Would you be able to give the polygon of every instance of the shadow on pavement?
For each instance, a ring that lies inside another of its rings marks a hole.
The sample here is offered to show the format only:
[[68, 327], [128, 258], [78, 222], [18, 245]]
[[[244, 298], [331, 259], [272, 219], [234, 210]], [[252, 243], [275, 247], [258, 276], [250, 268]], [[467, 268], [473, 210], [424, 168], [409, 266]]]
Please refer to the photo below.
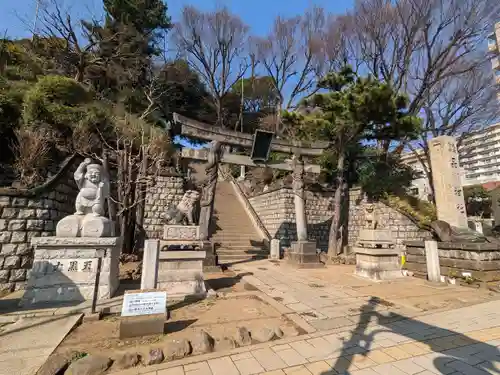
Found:
[[[394, 313], [383, 315], [376, 311], [376, 307], [381, 301], [376, 297], [372, 297], [367, 303], [360, 308], [362, 312], [356, 328], [352, 331], [350, 339], [344, 342], [339, 356], [334, 362], [331, 370], [321, 373], [321, 375], [350, 374], [349, 367], [355, 355], [367, 356], [377, 334], [392, 332], [426, 344], [434, 354], [432, 369], [426, 369], [437, 374], [459, 374], [482, 375], [500, 373], [500, 368], [496, 366], [494, 362], [500, 362], [500, 352], [498, 347], [472, 339], [460, 333], [435, 326]], [[438, 345], [440, 338], [458, 343], [452, 348], [445, 348]], [[369, 322], [385, 327], [368, 333], [366, 329]], [[412, 327], [413, 332], [409, 332], [406, 327]], [[429, 332], [428, 336], [422, 333], [425, 332]], [[385, 374], [390, 375], [390, 371]]]

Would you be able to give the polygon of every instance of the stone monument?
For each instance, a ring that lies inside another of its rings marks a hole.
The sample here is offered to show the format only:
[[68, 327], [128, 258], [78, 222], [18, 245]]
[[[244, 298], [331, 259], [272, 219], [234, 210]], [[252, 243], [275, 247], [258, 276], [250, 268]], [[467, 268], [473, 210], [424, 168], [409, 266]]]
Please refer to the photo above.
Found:
[[368, 204], [365, 208], [365, 223], [364, 228], [360, 229], [359, 236], [357, 243], [353, 250], [356, 256], [356, 269], [355, 274], [364, 277], [377, 281], [398, 278], [403, 276], [400, 267], [399, 259], [400, 251], [395, 248], [395, 244], [393, 240], [393, 234], [391, 230], [378, 228], [378, 222], [374, 204]]
[[114, 237], [114, 226], [112, 221], [104, 216], [107, 200], [109, 196], [109, 176], [102, 166], [87, 158], [79, 165], [74, 174], [75, 181], [79, 189], [75, 204], [75, 213], [64, 218], [57, 224], [55, 237], [36, 237], [31, 240], [34, 247], [34, 263], [22, 301], [23, 305], [30, 304], [56, 302], [80, 302], [94, 298], [96, 284], [98, 288], [98, 298], [111, 298], [118, 287], [119, 279], [119, 264], [120, 238]]
[[455, 139], [450, 136], [441, 136], [429, 140], [429, 147], [431, 166], [433, 172], [433, 179], [436, 207], [438, 219], [448, 223], [453, 227], [464, 228], [468, 228], [468, 224], [461, 178], [458, 153]]

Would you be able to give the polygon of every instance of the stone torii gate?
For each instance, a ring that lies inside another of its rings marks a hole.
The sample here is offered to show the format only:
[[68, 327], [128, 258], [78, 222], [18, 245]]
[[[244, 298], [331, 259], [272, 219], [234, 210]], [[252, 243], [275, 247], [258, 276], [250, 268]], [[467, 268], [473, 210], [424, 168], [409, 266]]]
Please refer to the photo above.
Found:
[[239, 132], [214, 127], [178, 114], [174, 113], [174, 126], [180, 127], [177, 133], [198, 140], [211, 141], [211, 146], [209, 150], [199, 150], [183, 149], [182, 156], [184, 158], [208, 161], [206, 168], [207, 179], [203, 185], [200, 204], [200, 240], [208, 240], [210, 223], [213, 211], [213, 206], [218, 175], [218, 167], [220, 163], [224, 163], [256, 167], [262, 167], [266, 166], [273, 169], [292, 171], [295, 213], [297, 230], [297, 241], [292, 243], [289, 258], [290, 262], [300, 267], [317, 267], [323, 265], [319, 262], [316, 250], [316, 242], [308, 239], [306, 214], [305, 209], [304, 176], [305, 172], [320, 173], [320, 165], [305, 163], [302, 157], [306, 156], [313, 157], [320, 156], [329, 145], [329, 142], [316, 142], [312, 143], [298, 142], [287, 142], [273, 137], [267, 149], [267, 155], [270, 150], [293, 155], [290, 160], [280, 162], [256, 161], [248, 156], [224, 152], [222, 145], [236, 146], [248, 149], [255, 148], [255, 136]]

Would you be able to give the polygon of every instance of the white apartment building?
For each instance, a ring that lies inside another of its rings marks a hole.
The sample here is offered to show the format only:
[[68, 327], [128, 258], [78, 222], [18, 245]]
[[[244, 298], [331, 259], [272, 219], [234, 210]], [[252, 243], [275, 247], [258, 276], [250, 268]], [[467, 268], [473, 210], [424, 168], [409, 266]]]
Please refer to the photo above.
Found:
[[[482, 185], [500, 181], [500, 123], [485, 127], [487, 128], [469, 134], [462, 141], [458, 149], [460, 165], [462, 170], [462, 186]], [[422, 177], [414, 180], [411, 187], [411, 193], [421, 199], [427, 199], [429, 194], [431, 193], [428, 180], [423, 172], [424, 170], [420, 162], [413, 152], [407, 152], [402, 155], [402, 161], [413, 168], [414, 170], [422, 172]], [[422, 150], [418, 152], [422, 155]]]
[[[500, 22], [496, 23], [494, 32], [491, 33], [488, 38], [488, 50], [492, 55], [492, 68], [494, 73], [494, 77], [498, 85], [500, 85]], [[499, 91], [498, 97], [500, 101], [500, 89]]]

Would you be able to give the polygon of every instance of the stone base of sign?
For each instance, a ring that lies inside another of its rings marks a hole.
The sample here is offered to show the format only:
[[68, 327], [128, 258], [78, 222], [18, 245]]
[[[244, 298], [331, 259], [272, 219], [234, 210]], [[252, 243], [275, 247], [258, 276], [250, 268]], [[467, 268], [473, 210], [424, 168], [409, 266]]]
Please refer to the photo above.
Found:
[[202, 298], [206, 297], [207, 291], [204, 281], [203, 272], [203, 263], [206, 256], [206, 251], [182, 251], [161, 251], [159, 255], [159, 259], [157, 280], [157, 284], [156, 288], [166, 291], [169, 299], [175, 299], [179, 298], [192, 297]]
[[316, 247], [316, 242], [310, 241], [299, 241], [295, 242], [292, 242], [290, 250], [287, 253], [287, 263], [295, 267], [300, 268], [319, 268], [324, 267], [324, 264], [320, 262], [320, 258], [317, 252]]
[[124, 339], [143, 336], [160, 335], [164, 333], [164, 327], [166, 319], [166, 314], [155, 314], [153, 315], [148, 315], [124, 317], [120, 317], [119, 332], [119, 338]]
[[356, 267], [355, 274], [362, 277], [368, 278], [375, 281], [396, 279], [397, 278], [403, 277], [401, 270], [399, 258], [400, 254], [399, 250], [392, 248], [372, 248], [354, 247], [353, 250], [356, 255]]
[[45, 303], [79, 303], [93, 298], [97, 268], [98, 258], [102, 256], [102, 262], [99, 280], [98, 299], [104, 299], [111, 298], [119, 286], [119, 266], [120, 238], [113, 237], [99, 238], [78, 237], [74, 238], [48, 237], [36, 237], [31, 240], [34, 247], [34, 263], [28, 279], [25, 293], [20, 304], [24, 306]]

